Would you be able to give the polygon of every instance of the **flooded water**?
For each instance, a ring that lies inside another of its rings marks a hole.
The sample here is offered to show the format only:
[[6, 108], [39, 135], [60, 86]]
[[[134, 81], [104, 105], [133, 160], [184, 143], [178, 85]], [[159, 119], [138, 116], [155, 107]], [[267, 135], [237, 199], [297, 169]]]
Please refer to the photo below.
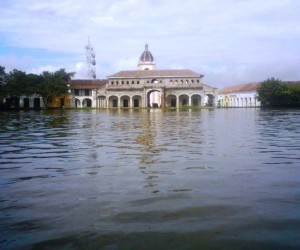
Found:
[[5, 112], [0, 113], [0, 249], [300, 249], [300, 110], [222, 109], [206, 109], [198, 111], [125, 110], [100, 111], [96, 110]]

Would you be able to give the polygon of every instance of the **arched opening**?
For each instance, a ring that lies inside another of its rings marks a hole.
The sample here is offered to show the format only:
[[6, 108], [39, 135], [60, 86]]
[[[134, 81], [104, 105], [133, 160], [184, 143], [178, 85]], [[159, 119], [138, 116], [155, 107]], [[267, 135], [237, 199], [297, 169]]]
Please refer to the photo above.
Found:
[[155, 79], [150, 80], [152, 81], [150, 82], [155, 84], [158, 83], [158, 80], [154, 78]]
[[208, 106], [213, 106], [214, 104], [214, 96], [211, 94], [206, 94], [205, 98], [204, 102], [205, 100], [205, 105]]
[[40, 109], [41, 107], [41, 100], [38, 96], [37, 98], [34, 98], [34, 109]]
[[174, 95], [168, 95], [166, 99], [166, 106], [169, 107], [176, 107], [177, 105], [176, 96]]
[[150, 90], [149, 92], [148, 90], [147, 97], [147, 107], [149, 107], [156, 108], [161, 107], [161, 92], [158, 90]]
[[75, 106], [76, 108], [80, 108], [81, 106], [81, 101], [79, 99], [75, 99]]
[[184, 107], [189, 106], [189, 96], [185, 94], [181, 95], [179, 97], [179, 106]]
[[197, 107], [201, 106], [201, 95], [197, 94], [193, 95], [192, 95], [191, 99], [191, 103], [192, 107]]
[[98, 99], [98, 107], [101, 108], [106, 108], [107, 107], [107, 103], [106, 98], [105, 96], [99, 96]]
[[83, 100], [82, 103], [82, 107], [92, 107], [92, 100], [88, 98], [87, 98]]
[[133, 104], [133, 108], [137, 108], [141, 107], [142, 101], [142, 97], [137, 95], [135, 96], [133, 96], [132, 99]]
[[112, 108], [117, 108], [118, 106], [118, 97], [116, 96], [110, 96], [109, 99], [109, 107]]
[[23, 101], [24, 108], [27, 109], [30, 107], [30, 99], [28, 98], [24, 98]]
[[130, 104], [130, 97], [128, 96], [123, 96], [120, 98], [120, 102], [122, 106], [120, 107], [125, 108], [129, 108]]

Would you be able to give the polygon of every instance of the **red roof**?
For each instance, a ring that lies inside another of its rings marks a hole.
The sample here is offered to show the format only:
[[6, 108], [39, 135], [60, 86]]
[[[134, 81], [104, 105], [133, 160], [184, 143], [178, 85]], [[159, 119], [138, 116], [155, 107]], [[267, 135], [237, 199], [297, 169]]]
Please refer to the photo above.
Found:
[[176, 77], [187, 77], [200, 78], [204, 76], [190, 70], [184, 69], [181, 69], [177, 70], [133, 70], [121, 71], [115, 74], [108, 76], [108, 78], [150, 78], [167, 77], [171, 77], [169, 78]]
[[262, 83], [256, 82], [252, 82], [254, 83], [249, 83], [245, 84], [237, 85], [226, 87], [218, 91], [218, 94], [223, 94], [237, 92], [245, 92], [256, 91], [257, 87]]
[[104, 79], [77, 79], [75, 80], [71, 80], [70, 83], [70, 88], [73, 89], [97, 89], [105, 86], [108, 82], [108, 80]]

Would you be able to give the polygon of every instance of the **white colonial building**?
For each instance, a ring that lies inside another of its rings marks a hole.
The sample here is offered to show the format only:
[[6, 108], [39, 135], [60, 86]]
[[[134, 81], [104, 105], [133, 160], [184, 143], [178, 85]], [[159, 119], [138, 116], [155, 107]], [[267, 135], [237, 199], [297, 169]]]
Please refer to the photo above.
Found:
[[173, 107], [177, 108], [187, 106], [191, 107], [212, 106], [217, 106], [217, 97], [216, 88], [207, 85], [202, 82], [203, 75], [197, 73], [187, 69], [171, 70], [157, 70], [155, 61], [153, 56], [149, 50], [147, 43], [145, 49], [140, 57], [137, 70], [129, 70], [121, 71], [109, 76], [104, 80], [71, 80], [71, 86], [72, 92], [75, 96], [76, 103], [76, 107], [114, 108], [134, 108], [157, 107]]
[[226, 87], [218, 91], [218, 106], [223, 107], [260, 107], [261, 103], [257, 100], [257, 91], [256, 93], [257, 87], [261, 84], [254, 82], [256, 83], [251, 83]]
[[88, 79], [85, 79], [81, 80], [71, 80], [70, 87], [71, 87], [71, 91], [73, 95], [75, 98], [75, 107], [78, 108], [90, 107], [95, 108], [99, 106], [97, 102], [98, 100], [97, 94], [99, 90], [100, 89], [105, 88], [106, 85], [108, 81], [106, 80]]

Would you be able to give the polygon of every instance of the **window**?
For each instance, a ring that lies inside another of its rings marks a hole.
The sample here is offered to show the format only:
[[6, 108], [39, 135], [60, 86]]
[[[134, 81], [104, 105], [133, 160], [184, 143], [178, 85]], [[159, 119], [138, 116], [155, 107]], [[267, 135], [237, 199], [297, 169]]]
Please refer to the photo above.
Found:
[[112, 81], [111, 84], [112, 86], [114, 83], [114, 81]]
[[79, 96], [79, 90], [77, 89], [75, 89], [74, 92], [75, 95]]
[[89, 96], [90, 94], [90, 90], [86, 89], [85, 90], [85, 96]]
[[132, 84], [134, 84], [134, 81], [132, 81]]
[[117, 86], [119, 83], [119, 81], [116, 81]]
[[137, 84], [139, 84], [139, 81], [137, 81]]
[[124, 84], [124, 81], [120, 82], [123, 84]]
[[129, 81], [125, 82], [128, 84], [129, 84]]

